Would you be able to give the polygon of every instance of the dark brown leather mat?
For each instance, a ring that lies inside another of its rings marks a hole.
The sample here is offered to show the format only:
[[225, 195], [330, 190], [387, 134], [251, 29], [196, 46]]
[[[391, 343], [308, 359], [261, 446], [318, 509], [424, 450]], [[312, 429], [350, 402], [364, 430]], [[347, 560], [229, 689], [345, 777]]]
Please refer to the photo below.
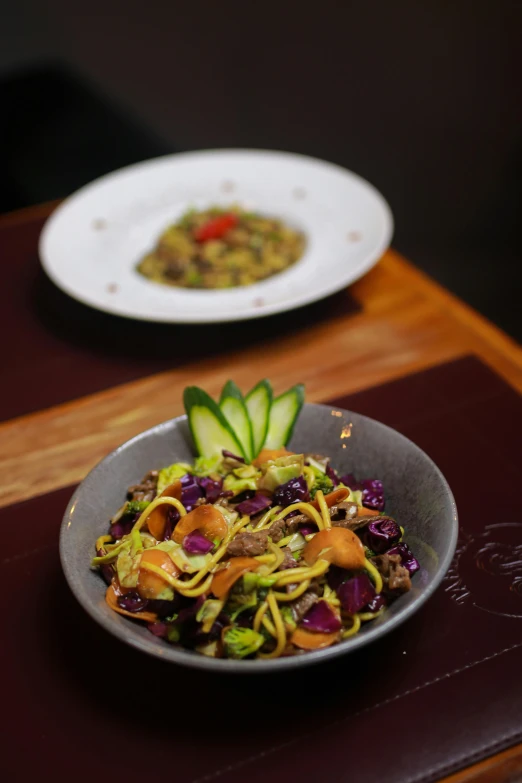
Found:
[[462, 528], [458, 553], [440, 589], [416, 615], [384, 639], [342, 659], [291, 674], [253, 677], [206, 675], [153, 660], [123, 645], [98, 628], [78, 606], [61, 575], [57, 546], [60, 522], [72, 487], [0, 510], [3, 548], [4, 630], [0, 652], [4, 714], [2, 765], [8, 780], [26, 780], [47, 769], [55, 780], [91, 781], [99, 778], [141, 782], [155, 777], [187, 783], [265, 783], [269, 781], [427, 783], [522, 740], [522, 523], [520, 483], [521, 466], [522, 404], [517, 394], [475, 358], [467, 358], [334, 402], [383, 420], [416, 441], [440, 466], [455, 493]]
[[3, 225], [0, 229], [0, 287], [2, 291], [3, 328], [8, 336], [8, 347], [2, 358], [2, 371], [10, 381], [2, 387], [1, 421], [93, 393], [192, 361], [252, 346], [342, 314], [357, 312], [359, 307], [348, 291], [343, 291], [324, 300], [288, 313], [240, 323], [184, 326], [143, 322], [108, 315], [78, 303], [55, 287], [41, 269], [37, 254], [38, 238], [44, 222], [41, 218], [30, 223]]

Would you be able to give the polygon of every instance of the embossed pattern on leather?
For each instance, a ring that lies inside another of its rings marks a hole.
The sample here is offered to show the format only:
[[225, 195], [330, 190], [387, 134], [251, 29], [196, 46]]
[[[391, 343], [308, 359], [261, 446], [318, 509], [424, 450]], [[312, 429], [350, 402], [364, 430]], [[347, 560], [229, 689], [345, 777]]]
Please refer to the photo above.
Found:
[[158, 777], [191, 783], [287, 782], [429, 783], [522, 739], [522, 514], [520, 489], [522, 426], [522, 404], [517, 394], [475, 358], [467, 358], [334, 402], [384, 421], [418, 442], [440, 466], [454, 491], [462, 527], [457, 555], [440, 589], [416, 615], [383, 640], [343, 659], [292, 674], [257, 677], [216, 677], [161, 663], [124, 646], [96, 626], [77, 605], [61, 575], [57, 549], [58, 529], [71, 487], [0, 510], [3, 547], [1, 571], [5, 594], [1, 651], [4, 711], [9, 717], [3, 733], [3, 767], [8, 780], [26, 779], [47, 768], [56, 780], [124, 779], [128, 783]]

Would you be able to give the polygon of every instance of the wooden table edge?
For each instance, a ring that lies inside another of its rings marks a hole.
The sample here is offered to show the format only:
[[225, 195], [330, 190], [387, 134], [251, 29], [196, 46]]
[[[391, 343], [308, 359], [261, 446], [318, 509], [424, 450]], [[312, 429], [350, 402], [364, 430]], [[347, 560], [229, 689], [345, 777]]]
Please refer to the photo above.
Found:
[[522, 779], [522, 743], [513, 746], [497, 754], [491, 756], [471, 766], [465, 768], [447, 777], [440, 779], [438, 783], [516, 783]]
[[33, 222], [37, 220], [41, 220], [49, 217], [56, 208], [62, 203], [62, 199], [56, 199], [39, 204], [25, 207], [0, 214], [0, 229], [20, 224]]
[[466, 326], [470, 328], [489, 344], [522, 369], [522, 348], [518, 342], [461, 299], [416, 267], [397, 251], [391, 248], [386, 252], [390, 258], [389, 263], [398, 268], [403, 275], [411, 279], [419, 289], [426, 291], [441, 304], [450, 307], [453, 315]]

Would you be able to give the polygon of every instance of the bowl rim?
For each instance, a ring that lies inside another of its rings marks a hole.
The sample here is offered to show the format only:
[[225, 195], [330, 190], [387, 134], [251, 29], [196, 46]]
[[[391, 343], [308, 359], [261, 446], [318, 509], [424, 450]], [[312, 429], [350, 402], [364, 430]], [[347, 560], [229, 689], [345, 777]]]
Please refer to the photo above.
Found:
[[[68, 562], [66, 549], [70, 519], [85, 482], [93, 475], [103, 471], [106, 462], [115, 458], [130, 446], [151, 435], [187, 419], [184, 414], [154, 425], [129, 439], [108, 454], [92, 468], [75, 490], [68, 504], [62, 520], [59, 538], [59, 551], [61, 566], [70, 589], [78, 602], [93, 620], [118, 639], [147, 654], [178, 665], [225, 674], [230, 673], [258, 674], [292, 669], [320, 663], [352, 652], [372, 642], [396, 628], [414, 614], [431, 596], [439, 586], [447, 572], [456, 550], [459, 527], [455, 499], [448, 483], [441, 471], [431, 457], [411, 440], [393, 428], [365, 415], [335, 406], [336, 410], [347, 416], [353, 415], [396, 435], [410, 448], [419, 453], [429, 464], [438, 477], [444, 489], [452, 510], [451, 526], [447, 552], [439, 562], [438, 569], [432, 581], [411, 603], [400, 610], [385, 623], [371, 628], [363, 635], [356, 635], [350, 639], [322, 650], [310, 651], [302, 655], [264, 660], [242, 660], [206, 657], [167, 644], [150, 634], [150, 639], [144, 639], [130, 631], [132, 624], [122, 626], [113, 622], [110, 616], [99, 614], [94, 603], [77, 590], [75, 576], [76, 571]], [[332, 410], [332, 406], [317, 403], [306, 403], [307, 407]]]

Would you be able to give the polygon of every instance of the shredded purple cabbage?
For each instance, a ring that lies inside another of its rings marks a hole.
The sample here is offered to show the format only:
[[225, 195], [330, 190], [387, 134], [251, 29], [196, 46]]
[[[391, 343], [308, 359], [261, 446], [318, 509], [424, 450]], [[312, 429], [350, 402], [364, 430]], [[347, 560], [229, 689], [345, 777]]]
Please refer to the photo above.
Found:
[[137, 592], [133, 591], [119, 596], [117, 600], [118, 605], [123, 609], [130, 612], [135, 613], [142, 611], [148, 607], [149, 602], [141, 597]]
[[215, 503], [223, 493], [223, 480], [214, 480], [209, 477], [199, 477], [198, 482], [200, 487], [203, 491], [208, 503]]
[[394, 521], [390, 519], [385, 519], [371, 522], [361, 531], [361, 537], [365, 545], [370, 549], [377, 554], [381, 554], [389, 550], [401, 537], [401, 531], [399, 525]]
[[386, 599], [382, 593], [375, 595], [373, 599], [366, 604], [363, 608], [363, 612], [370, 612], [374, 613], [378, 611], [383, 607], [386, 606]]
[[235, 496], [233, 502], [235, 504], [239, 504], [246, 500], [248, 500], [254, 497], [256, 493], [254, 490], [244, 490], [244, 491]]
[[174, 506], [169, 506], [167, 514], [167, 527], [170, 527], [171, 534], [174, 528], [178, 522], [180, 518], [179, 511]]
[[236, 455], [231, 452], [227, 450], [222, 450], [222, 454], [224, 458], [231, 459], [233, 459], [239, 462], [244, 463], [245, 463], [245, 459], [243, 457]]
[[142, 514], [140, 513], [131, 516], [125, 515], [116, 522], [110, 526], [110, 534], [115, 540], [119, 540], [125, 535], [130, 533], [135, 522], [139, 517]]
[[338, 475], [336, 471], [328, 464], [326, 468], [326, 475], [332, 482], [334, 486], [337, 486], [340, 482], [339, 476]]
[[413, 554], [409, 547], [406, 543], [401, 542], [397, 544], [385, 553], [389, 555], [399, 555], [401, 558], [401, 565], [406, 568], [411, 576], [420, 569], [420, 564]]
[[268, 508], [272, 505], [272, 499], [266, 496], [258, 493], [253, 498], [244, 500], [235, 507], [239, 514], [252, 516]]
[[[100, 565], [100, 571], [106, 583], [109, 585], [111, 584], [115, 572], [114, 565], [106, 563]], [[97, 556], [100, 557], [106, 553], [101, 549], [97, 549]]]
[[384, 491], [382, 482], [377, 479], [366, 479], [361, 482], [363, 505], [365, 506], [379, 511], [383, 511], [385, 502], [384, 499]]
[[344, 569], [334, 565], [331, 565], [326, 574], [326, 579], [328, 584], [331, 589], [336, 591], [339, 586], [350, 579], [350, 572]]
[[373, 585], [367, 575], [363, 573], [360, 573], [343, 583], [337, 588], [336, 592], [344, 610], [351, 614], [354, 614], [359, 611], [375, 597], [376, 593]]
[[180, 610], [176, 622], [176, 624], [182, 625], [187, 622], [191, 620], [195, 620], [197, 613], [203, 604], [206, 599], [206, 594], [198, 597], [196, 601], [191, 602], [188, 606], [185, 607]]
[[362, 492], [362, 498], [363, 506], [374, 509], [379, 511], [383, 511], [385, 502], [384, 497], [384, 491], [382, 482], [378, 479], [365, 479], [359, 482], [355, 478], [354, 474], [346, 474], [341, 477], [341, 482], [354, 491], [359, 490]]
[[154, 622], [147, 625], [148, 630], [154, 635], [160, 638], [166, 639], [168, 634], [169, 626], [164, 622]]
[[306, 481], [302, 475], [298, 477], [290, 479], [289, 481], [277, 487], [274, 493], [273, 500], [275, 505], [280, 505], [284, 507], [299, 502], [307, 502], [309, 499], [309, 493]]
[[321, 600], [309, 609], [300, 624], [308, 630], [325, 633], [331, 633], [339, 630], [342, 626], [341, 620], [336, 616], [332, 609], [326, 601]]
[[341, 476], [340, 480], [344, 485], [348, 487], [354, 491], [361, 489], [360, 485], [355, 478], [354, 474], [346, 474]]
[[147, 606], [147, 610], [156, 613], [161, 618], [167, 617], [173, 614], [179, 606], [181, 598], [182, 597], [175, 593], [174, 600], [152, 599], [148, 600]]
[[182, 547], [190, 554], [206, 554], [212, 550], [215, 545], [197, 530], [194, 530], [183, 538]]
[[[299, 532], [304, 536], [317, 532], [317, 527], [314, 523], [310, 522], [306, 522], [301, 526], [299, 528]], [[287, 515], [290, 516], [292, 515]]]
[[198, 483], [196, 477], [188, 473], [181, 478], [182, 492], [181, 501], [187, 512], [193, 509], [200, 498], [204, 496], [204, 492]]

